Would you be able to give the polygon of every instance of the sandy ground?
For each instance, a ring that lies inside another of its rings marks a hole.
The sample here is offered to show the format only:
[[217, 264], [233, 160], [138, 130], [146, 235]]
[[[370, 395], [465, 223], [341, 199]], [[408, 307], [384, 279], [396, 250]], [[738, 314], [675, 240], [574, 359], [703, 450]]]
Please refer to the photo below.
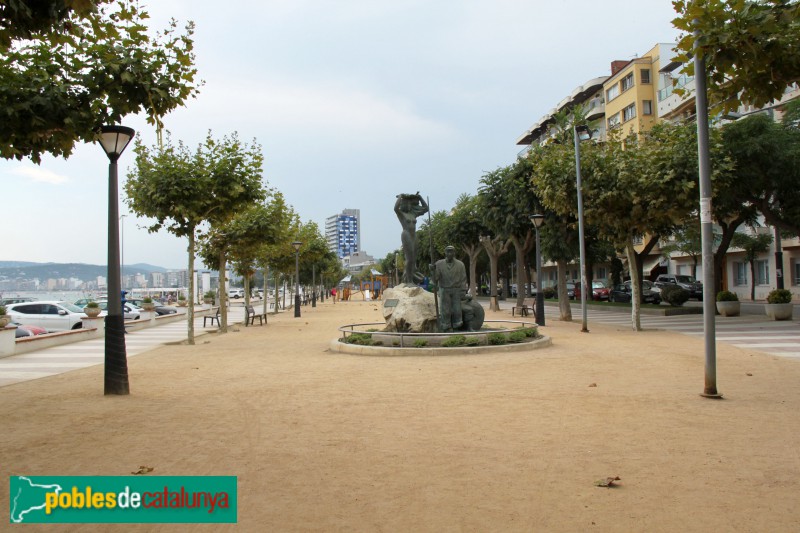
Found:
[[[103, 397], [101, 366], [0, 388], [0, 467], [4, 475], [128, 475], [142, 465], [155, 467], [152, 475], [238, 475], [239, 523], [235, 525], [26, 526], [27, 531], [166, 531], [238, 529], [249, 531], [719, 531], [785, 532], [800, 530], [800, 362], [721, 345], [717, 347], [720, 400], [701, 399], [704, 371], [703, 341], [665, 331], [632, 332], [594, 324], [591, 333], [581, 335], [579, 324], [550, 321], [543, 331], [554, 339], [552, 348], [500, 355], [376, 357], [335, 354], [326, 350], [340, 324], [381, 320], [377, 304], [366, 302], [324, 303], [295, 319], [290, 312], [269, 319], [269, 325], [198, 337], [198, 345], [167, 346], [129, 359], [131, 396]], [[620, 476], [618, 488], [598, 488], [593, 483], [608, 476]], [[8, 482], [0, 483], [0, 500], [8, 502]]]

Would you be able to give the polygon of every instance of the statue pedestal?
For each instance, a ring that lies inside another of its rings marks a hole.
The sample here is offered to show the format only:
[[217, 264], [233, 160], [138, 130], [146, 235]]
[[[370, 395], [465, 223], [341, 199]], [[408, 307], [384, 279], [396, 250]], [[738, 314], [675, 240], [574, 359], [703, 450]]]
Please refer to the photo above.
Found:
[[408, 284], [401, 285], [384, 291], [382, 295], [382, 312], [387, 325], [385, 331], [394, 331], [424, 333], [430, 333], [438, 331], [434, 295], [417, 286]]

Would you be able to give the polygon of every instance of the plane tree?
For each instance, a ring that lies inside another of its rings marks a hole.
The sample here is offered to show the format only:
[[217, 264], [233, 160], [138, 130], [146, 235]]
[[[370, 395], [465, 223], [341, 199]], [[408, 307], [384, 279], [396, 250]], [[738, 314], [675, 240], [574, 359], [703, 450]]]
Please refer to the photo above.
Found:
[[[709, 102], [714, 110], [735, 111], [742, 103], [761, 108], [781, 99], [787, 87], [800, 80], [800, 4], [795, 0], [674, 0], [673, 5], [678, 15], [672, 22], [681, 32], [676, 48], [681, 52], [677, 59], [684, 64], [683, 72], [694, 77], [695, 65], [691, 58], [701, 54], [706, 60]], [[694, 37], [695, 30], [699, 33], [699, 38]]]
[[0, 10], [0, 104], [4, 116], [0, 123], [0, 157], [7, 159], [29, 158], [39, 164], [43, 154], [67, 157], [73, 152], [76, 142], [93, 142], [101, 125], [119, 123], [126, 115], [144, 112], [149, 122], [160, 129], [162, 117], [196, 95], [199, 89], [193, 51], [194, 24], [188, 23], [181, 34], [174, 19], [166, 29], [152, 35], [145, 23], [148, 15], [138, 2], [131, 0], [104, 1], [74, 0], [32, 2], [17, 0], [2, 3]]
[[768, 252], [773, 239], [770, 234], [762, 233], [757, 233], [753, 235], [737, 232], [734, 236], [731, 243], [733, 247], [741, 249], [744, 253], [745, 261], [750, 265], [751, 275], [750, 293], [751, 301], [755, 301], [755, 289], [756, 279], [755, 264], [758, 256]]
[[[175, 145], [168, 136], [167, 143], [150, 148], [139, 142], [135, 144], [136, 161], [125, 185], [127, 206], [138, 216], [154, 219], [147, 228], [150, 233], [165, 229], [176, 236], [188, 239], [189, 306], [188, 343], [194, 344], [193, 308], [194, 298], [194, 269], [197, 236], [202, 224], [209, 223], [211, 228], [219, 227], [232, 217], [234, 213], [252, 203], [262, 201], [266, 195], [261, 178], [262, 157], [259, 144], [248, 145], [241, 143], [235, 134], [215, 141], [209, 133], [205, 141], [192, 153], [182, 141]], [[227, 317], [225, 282], [225, 254], [220, 254], [220, 281], [221, 325]]]
[[483, 218], [480, 213], [478, 198], [464, 193], [457, 198], [456, 203], [446, 221], [446, 233], [449, 238], [449, 243], [456, 247], [461, 249], [468, 259], [469, 267], [469, 282], [470, 292], [474, 297], [478, 296], [477, 266], [479, 257], [484, 248], [480, 241], [480, 236], [488, 233], [488, 229], [483, 222]]

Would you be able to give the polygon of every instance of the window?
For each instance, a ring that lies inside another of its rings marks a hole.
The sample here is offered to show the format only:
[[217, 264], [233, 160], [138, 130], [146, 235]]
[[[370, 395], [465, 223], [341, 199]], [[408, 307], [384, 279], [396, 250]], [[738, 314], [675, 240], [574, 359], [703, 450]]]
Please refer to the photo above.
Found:
[[755, 262], [756, 272], [756, 281], [758, 285], [769, 285], [769, 264], [767, 260], [758, 260]]
[[641, 83], [644, 84], [649, 84], [651, 83], [650, 78], [650, 70], [648, 69], [643, 69], [640, 71], [640, 75]]
[[619, 86], [618, 84], [614, 84], [613, 86], [609, 88], [606, 92], [606, 101], [609, 102], [615, 98], [620, 94]]
[[748, 284], [747, 275], [747, 263], [741, 262], [736, 262], [733, 264], [734, 268], [734, 285], [739, 286], [743, 286]]
[[608, 277], [607, 273], [607, 269], [604, 267], [597, 267], [596, 269], [597, 279], [605, 279]]
[[621, 80], [621, 84], [620, 82], [622, 92], [626, 91], [632, 87], [633, 87], [634, 83], [634, 76], [633, 72], [631, 72]]
[[618, 113], [609, 117], [607, 120], [608, 125], [608, 129], [612, 129], [620, 124], [620, 118], [619, 113]]
[[636, 108], [634, 103], [626, 107], [622, 110], [623, 116], [623, 121], [626, 122], [636, 117]]
[[653, 114], [652, 107], [652, 101], [650, 100], [644, 100], [642, 103], [643, 115], [651, 115]]
[[633, 237], [632, 242], [634, 246], [643, 244], [643, 237], [642, 235], [638, 235]]
[[800, 285], [800, 262], [795, 262], [794, 265], [794, 284], [796, 285]]

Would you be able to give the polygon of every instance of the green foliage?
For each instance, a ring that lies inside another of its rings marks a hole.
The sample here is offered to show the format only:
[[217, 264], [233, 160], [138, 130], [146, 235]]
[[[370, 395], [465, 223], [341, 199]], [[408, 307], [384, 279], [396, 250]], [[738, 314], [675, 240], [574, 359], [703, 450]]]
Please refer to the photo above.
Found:
[[207, 291], [206, 291], [203, 296], [207, 299], [214, 299], [216, 295], [215, 291], [211, 290]]
[[480, 344], [480, 340], [478, 337], [474, 336], [470, 336], [466, 338], [465, 345], [468, 346], [477, 346]]
[[545, 299], [552, 299], [556, 297], [556, 289], [553, 287], [547, 287], [543, 289], [542, 288], [543, 295]]
[[536, 337], [538, 334], [538, 328], [536, 327], [528, 327], [518, 330], [524, 333], [526, 337]]
[[675, 285], [667, 285], [661, 288], [661, 294], [662, 300], [673, 306], [682, 306], [689, 299], [690, 293], [686, 290]]
[[345, 342], [349, 344], [362, 345], [368, 346], [373, 345], [372, 335], [367, 333], [355, 333], [345, 338]]
[[739, 301], [738, 296], [734, 293], [730, 291], [724, 290], [718, 292], [716, 296], [716, 301], [721, 302], [726, 302]]
[[422, 348], [427, 346], [429, 342], [425, 339], [415, 339], [414, 344], [413, 342], [413, 347], [418, 348]]
[[792, 299], [792, 294], [790, 290], [784, 289], [775, 289], [770, 292], [767, 297], [767, 302], [770, 304], [783, 304], [790, 303]]
[[43, 154], [68, 157], [77, 142], [93, 142], [100, 125], [120, 123], [128, 114], [145, 113], [150, 124], [161, 127], [161, 118], [198, 93], [193, 48], [194, 24], [187, 24], [182, 34], [177, 32], [177, 23], [173, 20], [166, 30], [151, 36], [145, 23], [149, 16], [137, 0], [118, 0], [114, 2], [81, 0], [26, 2], [11, 0], [0, 7], [0, 105], [4, 116], [0, 123], [0, 158], [29, 159], [38, 164]]
[[[800, 3], [788, 0], [750, 1], [736, 0], [674, 0], [673, 5], [679, 15], [672, 24], [682, 32], [676, 47], [682, 54], [676, 59], [684, 63], [683, 73], [694, 76], [695, 63], [690, 58], [701, 56], [706, 58], [709, 103], [716, 109], [733, 112], [743, 103], [759, 108], [781, 99], [786, 88], [800, 79]], [[699, 31], [699, 40], [694, 35], [695, 31]]]
[[6, 315], [7, 311], [7, 309], [5, 306], [1, 305], [0, 306], [0, 315]]
[[95, 301], [90, 301], [84, 306], [87, 308], [99, 308], [99, 303]]
[[514, 331], [508, 334], [508, 341], [512, 343], [519, 343], [524, 341], [528, 337], [524, 331]]
[[506, 344], [508, 341], [506, 334], [494, 332], [496, 333], [490, 333], [487, 337], [487, 343], [490, 345], [499, 345]]
[[441, 347], [455, 347], [464, 346], [467, 340], [466, 336], [462, 335], [455, 335], [447, 338], [442, 342]]

